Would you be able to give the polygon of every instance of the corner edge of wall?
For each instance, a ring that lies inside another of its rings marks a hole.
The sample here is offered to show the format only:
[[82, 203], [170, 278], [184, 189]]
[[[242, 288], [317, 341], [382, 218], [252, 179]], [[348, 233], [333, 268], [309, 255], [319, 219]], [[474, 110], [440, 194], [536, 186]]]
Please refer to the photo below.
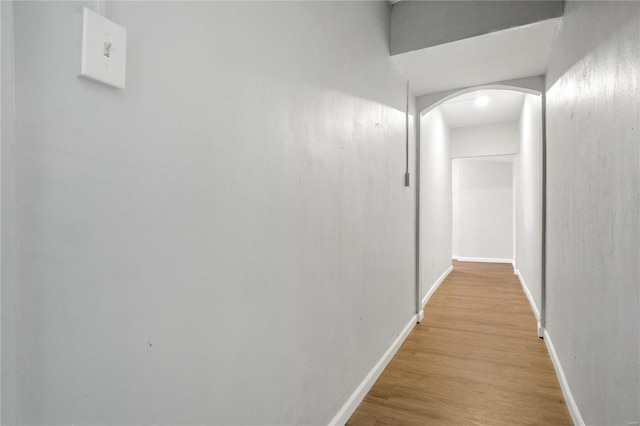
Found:
[[579, 426], [585, 426], [585, 423], [573, 396], [554, 346], [546, 328], [544, 329], [544, 341], [551, 358], [562, 392], [574, 425]]

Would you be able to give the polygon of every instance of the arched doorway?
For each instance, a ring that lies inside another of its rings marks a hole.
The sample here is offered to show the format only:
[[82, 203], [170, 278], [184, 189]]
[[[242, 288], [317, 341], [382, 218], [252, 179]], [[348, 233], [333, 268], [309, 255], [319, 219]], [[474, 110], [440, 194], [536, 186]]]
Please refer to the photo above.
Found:
[[[544, 325], [545, 290], [544, 285], [544, 93], [533, 88], [496, 84], [431, 95], [421, 105], [418, 153], [418, 198], [417, 206], [418, 251], [417, 306], [419, 314], [430, 297], [452, 268], [452, 257], [457, 254], [465, 260], [512, 262], [539, 323], [540, 336]], [[463, 236], [467, 245], [464, 250], [475, 255], [460, 256], [454, 249], [461, 250], [460, 241]], [[477, 223], [471, 223], [470, 205], [480, 209], [473, 218]], [[491, 222], [495, 225], [495, 229], [486, 229]], [[467, 185], [462, 195], [460, 185]], [[490, 240], [494, 231], [495, 241]]]

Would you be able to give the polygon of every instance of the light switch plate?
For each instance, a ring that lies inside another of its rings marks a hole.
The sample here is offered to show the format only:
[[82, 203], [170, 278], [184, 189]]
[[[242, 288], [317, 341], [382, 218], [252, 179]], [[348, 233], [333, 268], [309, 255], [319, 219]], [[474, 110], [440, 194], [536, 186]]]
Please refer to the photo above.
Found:
[[87, 8], [83, 8], [82, 15], [82, 46], [81, 69], [80, 75], [121, 89], [125, 89], [126, 61], [126, 48], [127, 34], [126, 29]]

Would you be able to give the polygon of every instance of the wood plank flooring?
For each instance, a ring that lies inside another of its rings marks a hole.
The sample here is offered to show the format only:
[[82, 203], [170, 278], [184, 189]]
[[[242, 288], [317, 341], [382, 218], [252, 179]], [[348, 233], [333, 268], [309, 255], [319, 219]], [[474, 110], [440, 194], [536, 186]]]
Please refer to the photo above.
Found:
[[533, 313], [511, 265], [463, 262], [454, 262], [454, 269], [427, 304], [424, 321], [417, 325], [349, 421], [348, 425], [511, 425], [572, 425], [559, 384], [544, 342], [537, 337], [536, 321]]

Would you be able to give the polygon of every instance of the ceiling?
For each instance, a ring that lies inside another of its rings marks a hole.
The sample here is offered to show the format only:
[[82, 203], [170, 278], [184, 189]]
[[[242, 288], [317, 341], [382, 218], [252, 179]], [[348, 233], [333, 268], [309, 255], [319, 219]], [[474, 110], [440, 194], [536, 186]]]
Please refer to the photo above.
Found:
[[[494, 123], [519, 120], [524, 98], [524, 93], [508, 90], [497, 90], [481, 90], [468, 93], [452, 99], [444, 103], [440, 106], [440, 110], [448, 124], [452, 128], [472, 126]], [[489, 100], [488, 104], [484, 106], [478, 106], [475, 99], [482, 96], [486, 96]]]
[[486, 34], [392, 56], [401, 71], [409, 81], [413, 92], [417, 96], [453, 89], [545, 74], [550, 57], [553, 43], [556, 37], [562, 18], [555, 18], [549, 20]]

